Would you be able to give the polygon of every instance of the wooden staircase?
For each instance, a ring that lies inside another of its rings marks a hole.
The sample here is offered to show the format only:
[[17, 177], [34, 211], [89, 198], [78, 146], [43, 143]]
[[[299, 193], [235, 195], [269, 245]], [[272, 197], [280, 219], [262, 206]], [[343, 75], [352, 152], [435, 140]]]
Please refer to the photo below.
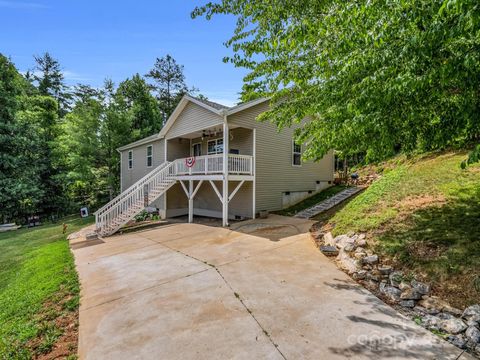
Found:
[[111, 235], [117, 231], [125, 224], [132, 219], [146, 207], [167, 191], [176, 181], [175, 176], [175, 162], [164, 162], [145, 176], [132, 185], [104, 206], [95, 212], [96, 222], [96, 231], [101, 236], [106, 236]]

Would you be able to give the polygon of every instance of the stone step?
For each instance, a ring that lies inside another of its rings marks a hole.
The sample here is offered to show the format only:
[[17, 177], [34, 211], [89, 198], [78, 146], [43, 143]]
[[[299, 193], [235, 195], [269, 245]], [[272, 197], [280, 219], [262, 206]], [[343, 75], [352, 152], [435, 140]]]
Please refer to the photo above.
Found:
[[352, 196], [356, 194], [364, 188], [360, 187], [352, 187], [342, 191], [327, 199], [326, 199], [319, 203], [315, 205], [296, 214], [295, 217], [308, 219], [320, 213], [328, 210], [344, 201]]

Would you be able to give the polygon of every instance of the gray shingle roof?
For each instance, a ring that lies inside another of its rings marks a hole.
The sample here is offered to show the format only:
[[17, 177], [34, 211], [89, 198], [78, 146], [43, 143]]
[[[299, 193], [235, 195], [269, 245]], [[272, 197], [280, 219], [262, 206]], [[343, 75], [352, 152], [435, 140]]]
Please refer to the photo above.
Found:
[[229, 109], [229, 107], [212, 101], [203, 99], [196, 97], [192, 96], [190, 97], [194, 98], [199, 101], [205, 104], [218, 110], [227, 109]]

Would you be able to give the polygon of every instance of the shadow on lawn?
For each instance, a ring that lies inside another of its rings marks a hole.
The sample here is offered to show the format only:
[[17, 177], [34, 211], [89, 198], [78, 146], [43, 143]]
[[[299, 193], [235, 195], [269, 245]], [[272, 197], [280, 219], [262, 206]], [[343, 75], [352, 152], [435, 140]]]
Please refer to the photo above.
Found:
[[449, 298], [458, 298], [458, 294], [450, 294], [458, 285], [466, 293], [465, 303], [457, 301], [457, 306], [478, 302], [480, 295], [480, 198], [480, 189], [476, 189], [451, 199], [446, 203], [439, 206], [432, 206], [414, 211], [401, 223], [390, 224], [387, 230], [377, 236], [381, 251], [393, 257], [402, 265], [408, 268], [426, 271], [430, 279], [437, 283], [437, 289]]

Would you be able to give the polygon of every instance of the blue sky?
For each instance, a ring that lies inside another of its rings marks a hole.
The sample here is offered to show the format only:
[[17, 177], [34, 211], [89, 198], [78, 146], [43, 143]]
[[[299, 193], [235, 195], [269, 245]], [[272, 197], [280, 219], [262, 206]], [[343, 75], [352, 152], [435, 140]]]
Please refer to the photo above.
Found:
[[190, 14], [195, 5], [201, 5], [205, 1], [171, 0], [116, 0], [0, 0], [0, 52], [11, 58], [19, 70], [24, 71], [33, 67], [33, 55], [48, 51], [60, 61], [68, 84], [84, 83], [99, 87], [107, 76], [117, 83], [135, 73], [145, 74], [153, 66], [155, 58], [170, 54], [184, 67], [188, 85], [196, 87], [211, 100], [231, 105], [237, 101], [245, 71], [223, 63], [222, 58], [232, 52], [223, 45], [233, 32], [235, 21], [233, 17], [221, 16], [208, 21], [204, 18], [191, 19]]

